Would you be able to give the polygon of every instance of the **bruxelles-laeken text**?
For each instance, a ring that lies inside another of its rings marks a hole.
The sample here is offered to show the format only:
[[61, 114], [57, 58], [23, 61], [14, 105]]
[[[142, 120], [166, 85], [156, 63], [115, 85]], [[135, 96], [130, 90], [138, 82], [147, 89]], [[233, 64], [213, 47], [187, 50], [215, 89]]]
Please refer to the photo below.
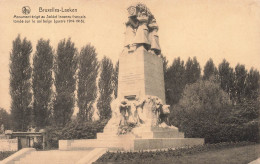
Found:
[[60, 9], [58, 8], [53, 7], [51, 8], [47, 8], [39, 7], [39, 12], [77, 12], [77, 9], [73, 9], [69, 7], [70, 8], [65, 8], [61, 7]]

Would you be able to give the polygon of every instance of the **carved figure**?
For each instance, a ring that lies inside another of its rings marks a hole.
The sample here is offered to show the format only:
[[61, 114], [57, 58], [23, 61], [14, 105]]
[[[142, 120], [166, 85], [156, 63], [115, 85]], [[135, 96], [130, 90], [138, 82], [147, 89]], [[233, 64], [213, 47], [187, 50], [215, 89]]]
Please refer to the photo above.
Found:
[[125, 41], [124, 47], [125, 46], [127, 48], [128, 52], [133, 52], [135, 49], [135, 45], [133, 44], [136, 33], [136, 29], [138, 26], [138, 22], [135, 17], [131, 16], [133, 17], [129, 17], [127, 22], [126, 23]]
[[128, 14], [129, 15], [128, 20], [126, 23], [125, 42], [124, 46], [128, 53], [133, 53], [136, 49], [141, 48], [143, 48], [153, 54], [159, 55], [161, 54], [161, 50], [159, 42], [159, 37], [157, 33], [158, 31], [158, 26], [154, 17], [150, 11], [145, 5], [141, 3], [137, 3], [136, 5], [133, 5], [127, 8]]
[[161, 49], [159, 43], [159, 37], [157, 33], [158, 31], [158, 26], [155, 19], [153, 19], [149, 25], [148, 25], [150, 29], [149, 38], [151, 43], [151, 47], [150, 52], [157, 55], [160, 55], [161, 51]]
[[127, 125], [127, 121], [129, 116], [129, 113], [128, 112], [130, 107], [128, 103], [128, 100], [124, 99], [123, 102], [122, 100], [119, 106], [120, 111], [121, 115], [121, 117], [120, 121], [119, 126], [126, 125]]
[[146, 100], [139, 100], [139, 98], [136, 98], [135, 101], [133, 101], [134, 114], [133, 114], [136, 121], [137, 126], [138, 125], [143, 124], [145, 119], [144, 116], [143, 108], [145, 101]]
[[142, 46], [147, 50], [149, 50], [151, 45], [150, 46], [150, 42], [148, 36], [149, 31], [147, 25], [148, 21], [148, 17], [146, 13], [143, 11], [142, 13], [138, 13], [138, 17], [137, 18], [139, 22], [139, 27], [138, 27], [134, 41], [134, 44], [138, 45], [137, 46], [137, 48], [141, 46]]

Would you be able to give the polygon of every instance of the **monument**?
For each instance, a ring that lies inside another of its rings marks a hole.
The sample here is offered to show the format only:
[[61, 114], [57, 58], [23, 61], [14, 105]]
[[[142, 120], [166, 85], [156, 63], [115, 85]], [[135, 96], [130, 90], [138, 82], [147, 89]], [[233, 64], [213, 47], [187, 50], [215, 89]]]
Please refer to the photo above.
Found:
[[66, 150], [75, 148], [98, 147], [106, 147], [112, 150], [138, 150], [157, 149], [181, 147], [187, 145], [196, 145], [204, 143], [204, 139], [198, 138], [184, 138], [184, 133], [179, 132], [178, 128], [166, 125], [167, 117], [170, 113], [169, 106], [165, 104], [165, 91], [164, 86], [163, 63], [161, 56], [161, 50], [159, 42], [159, 37], [157, 33], [159, 28], [157, 24], [154, 16], [144, 4], [139, 3], [127, 8], [128, 18], [126, 22], [125, 41], [124, 47], [119, 59], [118, 95], [117, 99], [113, 100], [111, 104], [112, 114], [111, 118], [105, 127], [103, 133], [97, 133], [97, 139], [87, 140], [60, 141], [59, 146], [60, 150]]

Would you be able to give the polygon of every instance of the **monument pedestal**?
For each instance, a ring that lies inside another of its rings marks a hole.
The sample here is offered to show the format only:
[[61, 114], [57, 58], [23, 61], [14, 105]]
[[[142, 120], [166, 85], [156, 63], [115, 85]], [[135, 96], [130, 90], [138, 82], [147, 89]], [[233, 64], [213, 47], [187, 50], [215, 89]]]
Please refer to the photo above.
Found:
[[145, 128], [143, 127], [139, 129], [137, 128], [134, 133], [130, 133], [125, 135], [118, 135], [114, 133], [107, 131], [103, 133], [97, 133], [97, 139], [79, 140], [59, 140], [59, 150], [79, 150], [93, 148], [107, 148], [111, 151], [135, 151], [142, 150], [161, 149], [174, 148], [186, 146], [200, 145], [204, 145], [204, 138], [184, 138], [184, 133], [178, 131], [178, 128], [165, 128], [155, 127]]
[[128, 98], [132, 96], [137, 97], [141, 99], [146, 97], [146, 95], [151, 95], [156, 96], [161, 99], [163, 104], [165, 104], [165, 89], [164, 82], [163, 63], [162, 59], [158, 56], [147, 51], [143, 47], [139, 47], [136, 51], [130, 54], [124, 52], [120, 55], [119, 60], [120, 66], [119, 66], [118, 89], [118, 99]]

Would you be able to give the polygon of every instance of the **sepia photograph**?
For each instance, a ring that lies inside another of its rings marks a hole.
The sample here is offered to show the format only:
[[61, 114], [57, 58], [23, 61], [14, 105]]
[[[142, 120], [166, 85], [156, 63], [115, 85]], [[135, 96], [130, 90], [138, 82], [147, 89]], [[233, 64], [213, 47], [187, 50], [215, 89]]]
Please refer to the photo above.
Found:
[[43, 1], [23, 0], [0, 0], [0, 7], [0, 121], [0, 164], [191, 164], [260, 164], [260, 32], [260, 0], [143, 0], [47, 0]]

